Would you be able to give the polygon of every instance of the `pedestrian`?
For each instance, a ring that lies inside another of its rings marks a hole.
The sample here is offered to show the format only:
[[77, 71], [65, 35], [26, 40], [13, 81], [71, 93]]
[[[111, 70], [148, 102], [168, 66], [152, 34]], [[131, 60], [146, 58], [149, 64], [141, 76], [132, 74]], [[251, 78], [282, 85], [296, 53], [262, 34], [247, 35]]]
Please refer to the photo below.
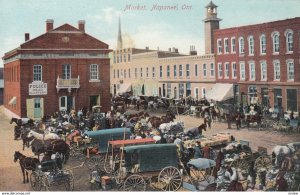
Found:
[[238, 113], [235, 119], [236, 124], [237, 128], [238, 131], [241, 127], [241, 115], [242, 114]]
[[231, 129], [231, 115], [230, 114], [226, 114], [226, 118], [228, 126], [228, 129]]
[[203, 154], [203, 158], [205, 158], [209, 159], [210, 155], [210, 146], [209, 148], [208, 144], [204, 144], [206, 145], [202, 148]]
[[277, 189], [277, 191], [288, 191], [288, 184], [286, 180], [285, 179], [283, 174], [280, 174], [279, 178], [276, 180], [275, 189]]
[[200, 141], [196, 141], [196, 144], [194, 148], [194, 159], [201, 158], [202, 157], [201, 142]]

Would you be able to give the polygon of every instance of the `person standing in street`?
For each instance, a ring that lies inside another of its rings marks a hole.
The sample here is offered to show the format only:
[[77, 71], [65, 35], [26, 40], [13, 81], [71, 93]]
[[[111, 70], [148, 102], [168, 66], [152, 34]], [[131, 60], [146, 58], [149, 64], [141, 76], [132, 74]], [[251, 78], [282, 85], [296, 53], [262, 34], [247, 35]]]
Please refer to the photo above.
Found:
[[195, 146], [194, 149], [194, 159], [201, 158], [202, 158], [202, 157], [201, 142], [199, 141], [197, 141]]
[[238, 131], [241, 127], [241, 115], [239, 112], [235, 118], [236, 126]]
[[230, 114], [226, 114], [226, 118], [228, 126], [228, 129], [231, 129], [231, 115]]

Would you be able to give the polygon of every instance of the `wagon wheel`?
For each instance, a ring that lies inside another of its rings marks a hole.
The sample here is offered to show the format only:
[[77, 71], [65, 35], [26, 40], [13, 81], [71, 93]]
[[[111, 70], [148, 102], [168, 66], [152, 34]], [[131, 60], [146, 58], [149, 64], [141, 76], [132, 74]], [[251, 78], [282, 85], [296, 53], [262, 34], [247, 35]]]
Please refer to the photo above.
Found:
[[39, 191], [41, 188], [41, 182], [39, 176], [37, 172], [33, 171], [30, 176], [30, 182], [31, 186], [34, 191]]
[[[90, 158], [86, 158], [85, 163], [84, 163], [89, 170], [93, 170], [95, 169], [97, 165], [101, 165], [104, 163], [104, 159], [103, 157], [98, 155], [99, 156], [93, 156]], [[100, 167], [102, 166], [98, 166]]]
[[41, 186], [40, 191], [49, 191], [50, 189], [50, 183], [48, 179], [47, 175], [42, 175], [42, 177], [40, 177], [41, 181], [39, 182], [41, 182]]
[[124, 180], [126, 177], [126, 171], [123, 169], [121, 168], [117, 170], [118, 171], [113, 172], [113, 176], [115, 180], [116, 184], [121, 184]]
[[272, 165], [271, 160], [272, 159], [268, 156], [262, 156], [258, 157], [255, 161], [254, 168], [257, 170], [264, 168], [268, 168]]
[[165, 191], [177, 191], [181, 186], [182, 181], [182, 177], [180, 172], [176, 167], [170, 166], [169, 167], [165, 167], [159, 174], [158, 178], [158, 182], [162, 185], [162, 188], [161, 189]]
[[66, 173], [64, 174], [68, 174], [68, 180], [64, 183], [66, 188], [66, 191], [73, 191], [74, 189], [74, 179], [73, 174], [71, 170], [70, 170], [63, 171]]
[[146, 183], [142, 176], [138, 175], [132, 175], [130, 176], [125, 180], [123, 188], [124, 191], [145, 191], [146, 189]]

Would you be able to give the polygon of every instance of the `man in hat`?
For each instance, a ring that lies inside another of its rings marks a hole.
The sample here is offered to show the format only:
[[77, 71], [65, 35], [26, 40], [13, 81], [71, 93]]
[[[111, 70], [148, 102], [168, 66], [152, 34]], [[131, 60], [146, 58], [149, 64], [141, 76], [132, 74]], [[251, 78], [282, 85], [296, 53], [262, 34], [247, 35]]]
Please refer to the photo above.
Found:
[[203, 154], [203, 158], [205, 158], [209, 159], [210, 153], [210, 146], [209, 148], [208, 144], [204, 144], [206, 145], [202, 148]]
[[194, 159], [201, 158], [202, 156], [201, 146], [201, 142], [200, 141], [196, 141], [196, 144], [194, 148]]

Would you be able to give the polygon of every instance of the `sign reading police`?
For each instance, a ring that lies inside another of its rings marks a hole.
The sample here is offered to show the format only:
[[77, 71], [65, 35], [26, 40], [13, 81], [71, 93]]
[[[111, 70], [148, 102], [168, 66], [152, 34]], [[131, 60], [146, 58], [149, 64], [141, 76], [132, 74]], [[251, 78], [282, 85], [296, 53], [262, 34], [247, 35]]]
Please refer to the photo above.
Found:
[[39, 82], [34, 82], [30, 84], [29, 85], [29, 95], [47, 95], [47, 83]]

